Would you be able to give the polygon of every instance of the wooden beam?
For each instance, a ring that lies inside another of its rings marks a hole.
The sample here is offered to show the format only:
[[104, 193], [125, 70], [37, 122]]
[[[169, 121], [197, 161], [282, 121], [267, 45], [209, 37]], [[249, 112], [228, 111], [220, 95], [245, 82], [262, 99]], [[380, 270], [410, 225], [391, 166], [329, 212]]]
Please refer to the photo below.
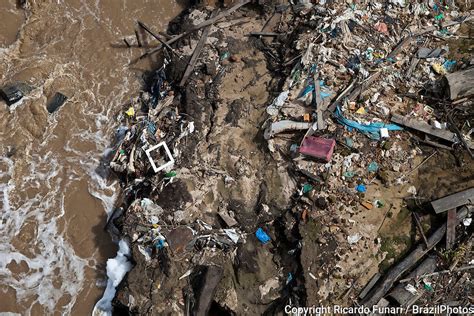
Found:
[[[405, 308], [409, 307], [415, 303], [425, 292], [423, 291], [419, 291], [415, 294], [410, 293], [409, 291], [405, 289], [406, 284], [400, 283], [392, 289], [388, 295], [390, 297], [396, 301], [400, 306]], [[429, 256], [419, 264], [408, 276], [410, 278], [419, 278], [419, 276], [435, 271], [437, 266], [437, 260], [435, 256]]]
[[180, 56], [180, 55], [176, 53], [174, 49], [168, 44], [164, 41], [156, 34], [149, 28], [143, 23], [139, 21], [137, 21], [138, 25], [147, 32], [151, 35], [172, 52], [175, 53], [179, 58]]
[[456, 208], [454, 208], [449, 210], [447, 215], [446, 234], [446, 248], [447, 250], [451, 249], [454, 244], [455, 240], [455, 232], [457, 220], [456, 219]]
[[373, 287], [379, 279], [380, 279], [381, 275], [380, 273], [375, 273], [377, 274], [373, 275], [371, 279], [360, 293], [359, 295], [359, 299], [363, 299]]
[[[391, 120], [391, 121], [397, 124], [405, 126], [415, 130], [420, 131], [426, 134], [437, 137], [444, 140], [452, 142], [457, 142], [456, 134], [448, 130], [439, 129], [432, 126], [425, 122], [415, 119], [396, 114], [393, 114]], [[474, 149], [474, 145], [470, 144], [469, 147]]]
[[[209, 26], [205, 27], [202, 33], [202, 35], [198, 43], [195, 48], [181, 80], [179, 84], [180, 87], [184, 86], [184, 85], [194, 69], [196, 63], [199, 57], [206, 42], [210, 29], [210, 24]], [[215, 15], [217, 11], [213, 11], [212, 15]]]
[[460, 206], [474, 202], [474, 187], [466, 190], [441, 198], [431, 202], [432, 206], [436, 214], [442, 213], [451, 209], [456, 208]]

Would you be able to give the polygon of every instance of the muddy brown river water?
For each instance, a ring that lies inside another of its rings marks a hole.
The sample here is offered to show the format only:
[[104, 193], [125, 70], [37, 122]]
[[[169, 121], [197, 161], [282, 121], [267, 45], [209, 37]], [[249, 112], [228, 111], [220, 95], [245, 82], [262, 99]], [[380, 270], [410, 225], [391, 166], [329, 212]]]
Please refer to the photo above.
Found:
[[[106, 284], [105, 265], [107, 258], [115, 256], [116, 248], [103, 228], [117, 196], [118, 183], [100, 177], [97, 171], [101, 158], [108, 150], [115, 126], [114, 118], [120, 106], [126, 102], [139, 90], [142, 71], [151, 67], [148, 61], [130, 67], [128, 63], [143, 52], [138, 48], [120, 48], [112, 46], [124, 36], [133, 34], [135, 20], [140, 20], [157, 30], [164, 30], [169, 20], [178, 14], [183, 4], [165, 0], [29, 0], [29, 8], [24, 10], [18, 6], [16, 0], [0, 0], [0, 85], [18, 81], [27, 83], [32, 89], [23, 100], [10, 107], [0, 100], [0, 312], [11, 312], [25, 315], [64, 314], [89, 315], [96, 301], [101, 297]], [[58, 91], [68, 96], [68, 101], [56, 112], [50, 115], [46, 110], [46, 102]]]

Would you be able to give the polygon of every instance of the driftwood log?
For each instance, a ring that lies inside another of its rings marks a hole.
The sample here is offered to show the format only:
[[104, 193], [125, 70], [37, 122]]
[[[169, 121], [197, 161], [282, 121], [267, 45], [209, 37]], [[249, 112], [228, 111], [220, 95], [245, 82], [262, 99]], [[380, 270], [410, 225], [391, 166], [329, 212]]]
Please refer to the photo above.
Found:
[[[383, 296], [391, 289], [393, 285], [402, 275], [408, 271], [434, 247], [442, 240], [446, 233], [446, 225], [441, 225], [428, 239], [428, 248], [424, 243], [420, 243], [411, 253], [400, 262], [393, 267], [391, 269], [383, 278], [369, 293], [364, 300], [360, 301], [360, 305], [371, 306], [376, 305]], [[474, 206], [464, 206], [457, 213], [457, 221], [459, 222], [467, 216], [474, 208]]]

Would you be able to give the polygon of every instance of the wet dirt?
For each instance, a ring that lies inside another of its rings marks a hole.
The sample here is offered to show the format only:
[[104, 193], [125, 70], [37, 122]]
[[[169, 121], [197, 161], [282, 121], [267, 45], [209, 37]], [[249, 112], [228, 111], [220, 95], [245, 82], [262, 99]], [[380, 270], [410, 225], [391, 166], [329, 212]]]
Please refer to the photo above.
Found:
[[[164, 30], [169, 20], [179, 13], [185, 2], [163, 1], [94, 1], [84, 0], [30, 2], [25, 11], [13, 0], [0, 2], [0, 85], [25, 81], [32, 89], [20, 102], [10, 107], [0, 100], [0, 205], [2, 209], [0, 226], [0, 292], [3, 298], [0, 303], [0, 312], [13, 312], [23, 314], [89, 314], [104, 290], [106, 259], [115, 256], [116, 249], [104, 227], [117, 195], [117, 183], [99, 176], [98, 170], [102, 156], [107, 152], [115, 126], [110, 123], [120, 105], [124, 104], [142, 84], [142, 73], [154, 64], [148, 60], [130, 67], [129, 62], [144, 52], [138, 48], [128, 49], [122, 41], [122, 37], [134, 35], [134, 23], [138, 19], [158, 30]], [[47, 101], [58, 91], [66, 95], [69, 99], [59, 110], [50, 115], [46, 110]]]

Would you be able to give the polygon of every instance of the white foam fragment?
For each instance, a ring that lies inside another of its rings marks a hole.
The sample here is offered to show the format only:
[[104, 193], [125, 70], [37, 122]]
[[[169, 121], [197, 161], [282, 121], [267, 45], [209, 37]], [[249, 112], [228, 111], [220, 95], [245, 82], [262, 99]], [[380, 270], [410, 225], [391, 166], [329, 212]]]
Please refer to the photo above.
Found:
[[382, 138], [387, 138], [389, 137], [389, 133], [387, 128], [382, 128], [381, 127], [380, 132]]
[[347, 236], [347, 239], [348, 243], [352, 245], [353, 244], [357, 243], [361, 238], [360, 234], [356, 233], [357, 234]]
[[92, 315], [96, 316], [101, 315], [103, 316], [108, 315], [112, 315], [112, 301], [114, 297], [116, 292], [116, 288], [120, 283], [125, 275], [132, 267], [132, 263], [127, 259], [130, 254], [130, 249], [126, 241], [122, 239], [119, 243], [119, 249], [115, 258], [109, 259], [107, 261], [107, 267], [106, 267], [108, 279], [106, 288], [103, 296], [96, 304], [93, 311]]

